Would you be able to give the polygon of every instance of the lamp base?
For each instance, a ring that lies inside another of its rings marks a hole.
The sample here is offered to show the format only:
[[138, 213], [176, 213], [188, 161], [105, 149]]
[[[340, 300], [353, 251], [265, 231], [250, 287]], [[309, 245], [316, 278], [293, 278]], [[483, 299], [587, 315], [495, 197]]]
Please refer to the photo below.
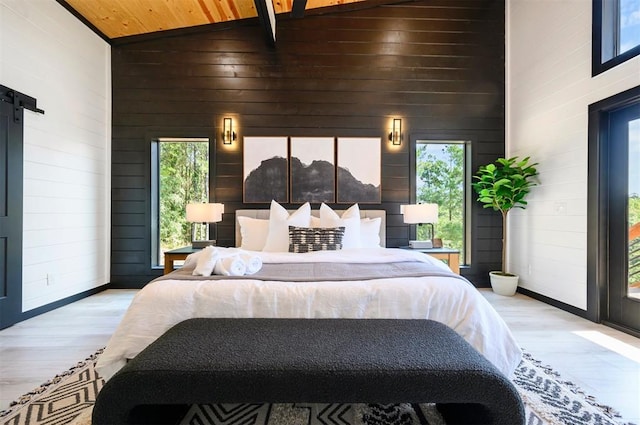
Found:
[[428, 249], [433, 248], [433, 242], [430, 240], [410, 240], [409, 242], [409, 246], [414, 249]]
[[192, 241], [192, 248], [196, 249], [200, 249], [204, 248], [208, 246], [216, 246], [216, 240], [199, 240], [197, 241]]

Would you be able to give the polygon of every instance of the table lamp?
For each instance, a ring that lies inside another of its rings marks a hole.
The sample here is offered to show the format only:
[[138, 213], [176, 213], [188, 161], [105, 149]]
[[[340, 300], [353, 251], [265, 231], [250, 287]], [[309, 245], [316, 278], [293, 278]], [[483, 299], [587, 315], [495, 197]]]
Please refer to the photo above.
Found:
[[[186, 220], [192, 223], [192, 233], [191, 237], [192, 241], [192, 248], [203, 248], [210, 245], [216, 245], [216, 239], [209, 240], [209, 223], [216, 223], [222, 221], [222, 215], [224, 212], [224, 205], [221, 203], [191, 203], [186, 206]], [[195, 240], [196, 235], [195, 228], [196, 223], [200, 223], [206, 225], [206, 234], [204, 240]]]
[[414, 249], [434, 248], [433, 238], [434, 240], [434, 228], [433, 223], [437, 223], [438, 219], [438, 204], [410, 204], [408, 205], [401, 205], [401, 214], [403, 214], [403, 221], [407, 224], [429, 224], [431, 228], [430, 236], [431, 240], [409, 240], [409, 246]]

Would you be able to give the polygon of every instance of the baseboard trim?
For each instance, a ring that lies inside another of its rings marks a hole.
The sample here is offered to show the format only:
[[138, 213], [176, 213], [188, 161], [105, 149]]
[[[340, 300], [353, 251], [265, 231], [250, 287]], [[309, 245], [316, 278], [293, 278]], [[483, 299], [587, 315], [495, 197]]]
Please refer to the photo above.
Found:
[[562, 310], [573, 314], [583, 318], [587, 320], [594, 321], [589, 316], [587, 311], [551, 298], [537, 293], [524, 288], [518, 287], [517, 292], [558, 308]]
[[108, 283], [98, 287], [85, 291], [48, 304], [36, 308], [22, 313], [18, 322], [17, 323], [56, 309], [74, 302], [111, 288]]

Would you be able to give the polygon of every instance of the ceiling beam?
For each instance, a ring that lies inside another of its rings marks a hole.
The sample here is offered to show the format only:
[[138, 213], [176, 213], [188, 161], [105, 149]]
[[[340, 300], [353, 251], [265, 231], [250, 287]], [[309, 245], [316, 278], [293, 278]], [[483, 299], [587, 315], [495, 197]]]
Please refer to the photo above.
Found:
[[266, 38], [267, 42], [270, 46], [275, 46], [276, 38], [276, 24], [275, 13], [273, 5], [272, 0], [254, 0], [260, 23], [265, 33]]
[[302, 18], [304, 15], [306, 7], [307, 0], [293, 0], [291, 15], [292, 18]]

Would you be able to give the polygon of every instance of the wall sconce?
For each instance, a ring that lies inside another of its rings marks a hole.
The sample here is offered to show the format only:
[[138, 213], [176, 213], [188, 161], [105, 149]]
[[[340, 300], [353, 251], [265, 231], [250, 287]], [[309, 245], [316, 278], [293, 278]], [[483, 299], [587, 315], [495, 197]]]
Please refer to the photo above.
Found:
[[396, 119], [393, 119], [392, 130], [389, 134], [389, 141], [391, 141], [393, 145], [401, 145], [402, 137], [402, 120], [398, 118], [394, 118]]
[[235, 141], [237, 137], [236, 133], [233, 131], [232, 124], [232, 118], [224, 118], [223, 123], [223, 144], [227, 145], [231, 145], [233, 141]]

